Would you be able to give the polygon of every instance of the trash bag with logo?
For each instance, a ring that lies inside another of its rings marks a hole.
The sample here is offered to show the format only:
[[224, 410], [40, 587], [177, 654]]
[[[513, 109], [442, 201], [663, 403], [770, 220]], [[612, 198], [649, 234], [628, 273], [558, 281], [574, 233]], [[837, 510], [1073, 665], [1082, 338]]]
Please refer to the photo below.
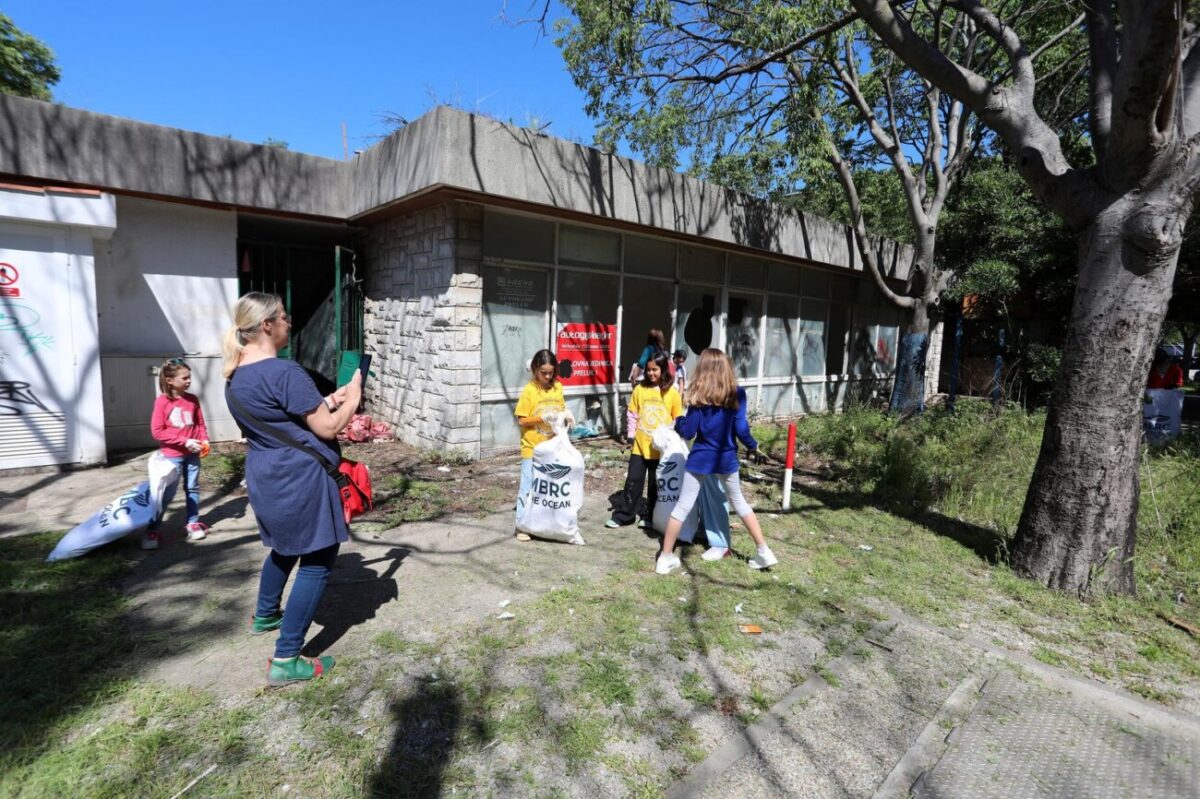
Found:
[[578, 450], [570, 443], [568, 432], [574, 421], [565, 415], [554, 420], [553, 427], [556, 435], [534, 447], [532, 458], [533, 478], [531, 490], [525, 499], [524, 509], [517, 521], [517, 529], [539, 538], [583, 545], [585, 542], [578, 529], [578, 515], [583, 503], [584, 460]]
[[159, 453], [155, 453], [148, 461], [149, 479], [127, 490], [95, 514], [68, 532], [46, 558], [50, 562], [78, 557], [91, 550], [143, 528], [161, 514], [163, 493], [179, 479], [179, 471], [175, 464]]
[[[653, 446], [661, 453], [657, 473], [657, 499], [652, 516], [652, 525], [659, 533], [664, 533], [671, 514], [677, 504], [682, 486], [689, 451], [686, 443], [670, 425], [656, 428], [651, 435]], [[697, 530], [701, 503], [697, 502], [683, 523], [678, 540], [691, 543]]]
[[[658, 492], [652, 522], [654, 529], [663, 534], [678, 500], [689, 451], [687, 445], [671, 426], [666, 426], [653, 431], [652, 438], [655, 447], [662, 454], [657, 472]], [[696, 504], [684, 521], [678, 540], [687, 543], [693, 543], [697, 532], [703, 530], [709, 547], [728, 547], [729, 533], [729, 520], [723, 486], [718, 479], [703, 479]]]

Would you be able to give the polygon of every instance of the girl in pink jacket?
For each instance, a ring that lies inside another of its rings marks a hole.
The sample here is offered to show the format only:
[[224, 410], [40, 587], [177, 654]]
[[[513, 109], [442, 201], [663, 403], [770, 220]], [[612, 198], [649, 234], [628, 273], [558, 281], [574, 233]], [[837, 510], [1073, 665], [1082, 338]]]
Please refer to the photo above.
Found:
[[[159, 385], [161, 393], [156, 399], [151, 420], [152, 435], [159, 442], [161, 454], [176, 464], [186, 488], [187, 536], [189, 540], [201, 540], [207, 536], [208, 526], [200, 522], [198, 479], [201, 455], [209, 451], [209, 439], [200, 405], [196, 396], [187, 392], [191, 384], [191, 369], [182, 359], [170, 359], [162, 364], [159, 370]], [[160, 543], [159, 528], [174, 495], [177, 484], [173, 483], [164, 494], [162, 514], [151, 523], [142, 540], [142, 548], [149, 550], [157, 549]]]

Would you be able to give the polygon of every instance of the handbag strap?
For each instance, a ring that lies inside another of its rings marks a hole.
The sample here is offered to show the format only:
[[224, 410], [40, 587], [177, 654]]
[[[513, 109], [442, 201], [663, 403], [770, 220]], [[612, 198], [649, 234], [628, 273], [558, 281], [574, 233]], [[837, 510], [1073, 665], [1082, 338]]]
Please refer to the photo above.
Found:
[[265, 434], [282, 444], [305, 453], [313, 457], [339, 486], [349, 479], [339, 470], [338, 465], [333, 463], [321, 453], [310, 446], [303, 443], [293, 436], [264, 423], [244, 406], [231, 390], [231, 383], [227, 380], [225, 390], [225, 398], [228, 406], [245, 420], [254, 423], [256, 432]]

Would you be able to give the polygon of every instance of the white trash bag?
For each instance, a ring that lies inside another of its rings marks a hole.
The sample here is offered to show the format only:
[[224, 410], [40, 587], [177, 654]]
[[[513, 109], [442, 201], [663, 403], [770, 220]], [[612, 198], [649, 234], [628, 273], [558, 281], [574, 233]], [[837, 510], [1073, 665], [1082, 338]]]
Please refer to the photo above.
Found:
[[585, 542], [578, 529], [578, 515], [583, 503], [584, 458], [569, 440], [569, 417], [564, 415], [549, 422], [556, 433], [552, 438], [539, 444], [534, 448], [532, 458], [533, 480], [531, 489], [524, 499], [524, 508], [517, 522], [518, 530], [539, 538], [581, 545]]
[[1144, 435], [1147, 441], [1157, 443], [1173, 439], [1180, 433], [1183, 402], [1185, 393], [1183, 389], [1146, 389], [1145, 394], [1145, 402], [1143, 408]]
[[[661, 455], [656, 475], [657, 485], [657, 499], [652, 515], [652, 526], [660, 533], [664, 533], [672, 512], [677, 504], [681, 490], [689, 451], [687, 445], [679, 434], [670, 426], [660, 426], [651, 433], [652, 444]], [[698, 528], [701, 502], [697, 502], [684, 521], [678, 540], [688, 543], [692, 542]]]
[[165, 491], [179, 479], [178, 467], [160, 453], [155, 453], [148, 461], [149, 479], [129, 489], [107, 505], [103, 509], [75, 527], [64, 536], [46, 559], [50, 562], [78, 557], [89, 551], [149, 525], [162, 511], [162, 499]]

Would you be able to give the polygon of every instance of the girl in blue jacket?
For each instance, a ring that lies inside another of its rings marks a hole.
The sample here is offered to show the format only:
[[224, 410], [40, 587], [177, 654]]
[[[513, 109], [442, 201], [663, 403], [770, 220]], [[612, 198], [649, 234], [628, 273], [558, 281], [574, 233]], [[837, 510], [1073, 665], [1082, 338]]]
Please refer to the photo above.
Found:
[[768, 568], [778, 561], [766, 543], [753, 510], [742, 495], [739, 480], [736, 435], [752, 454], [757, 452], [757, 443], [751, 434], [746, 414], [746, 393], [737, 384], [731, 361], [725, 353], [716, 349], [706, 349], [701, 354], [686, 390], [688, 412], [676, 421], [676, 431], [685, 439], [695, 438], [688, 457], [681, 491], [664, 535], [662, 550], [656, 562], [656, 574], [667, 574], [681, 565], [680, 558], [672, 552], [685, 519], [695, 503], [703, 480], [710, 475], [717, 475], [724, 484], [727, 500], [741, 519], [757, 546], [757, 553], [747, 564], [754, 569]]

